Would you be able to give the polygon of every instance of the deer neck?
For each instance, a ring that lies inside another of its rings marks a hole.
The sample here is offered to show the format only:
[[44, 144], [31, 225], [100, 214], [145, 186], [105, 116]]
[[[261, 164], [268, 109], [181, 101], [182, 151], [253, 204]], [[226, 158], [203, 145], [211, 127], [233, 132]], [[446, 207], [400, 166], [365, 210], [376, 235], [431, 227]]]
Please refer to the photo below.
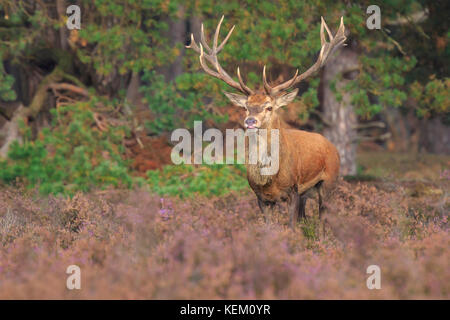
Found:
[[[281, 154], [283, 149], [284, 129], [281, 120], [274, 114], [272, 120], [267, 127], [261, 129], [266, 129], [266, 134], [260, 134], [258, 146], [263, 148], [263, 149], [267, 154], [266, 156], [272, 158], [272, 162], [274, 156], [272, 153], [274, 149], [272, 145], [272, 130], [278, 130], [278, 156], [279, 166], [281, 166], [282, 158]], [[272, 175], [265, 175], [261, 173], [261, 169], [268, 166], [267, 162], [265, 158], [261, 159], [258, 156], [258, 160], [256, 164], [251, 164], [247, 162], [247, 171], [248, 179], [252, 181], [255, 184], [261, 186], [269, 185], [276, 174]]]

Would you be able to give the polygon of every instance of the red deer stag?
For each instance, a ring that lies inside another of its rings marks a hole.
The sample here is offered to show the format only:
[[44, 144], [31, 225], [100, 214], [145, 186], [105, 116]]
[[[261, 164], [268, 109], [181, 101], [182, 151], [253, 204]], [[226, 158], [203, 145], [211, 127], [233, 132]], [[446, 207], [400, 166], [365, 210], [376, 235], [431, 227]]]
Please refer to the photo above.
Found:
[[[336, 181], [339, 173], [340, 159], [337, 151], [334, 145], [320, 134], [286, 128], [277, 114], [276, 110], [292, 102], [297, 95], [298, 89], [294, 89], [290, 93], [286, 91], [301, 81], [309, 77], [323, 66], [330, 55], [346, 41], [343, 17], [335, 37], [332, 34], [322, 17], [320, 34], [321, 48], [318, 60], [305, 73], [298, 75], [298, 69], [293, 78], [276, 86], [272, 86], [267, 82], [265, 65], [263, 71], [263, 90], [257, 93], [244, 84], [238, 66], [237, 71], [238, 82], [232, 79], [219, 63], [217, 55], [224, 47], [230, 37], [234, 27], [229, 32], [222, 43], [218, 44], [219, 31], [224, 17], [222, 17], [216, 29], [211, 48], [206, 41], [202, 24], [201, 35], [199, 46], [191, 35], [191, 44], [186, 48], [191, 48], [199, 54], [200, 65], [207, 74], [222, 80], [245, 95], [224, 92], [234, 105], [245, 108], [246, 114], [244, 124], [247, 129], [267, 129], [267, 133], [272, 129], [279, 129], [279, 171], [270, 177], [261, 175], [259, 163], [254, 165], [246, 163], [248, 180], [250, 185], [257, 197], [259, 207], [266, 217], [271, 212], [278, 201], [288, 201], [291, 227], [301, 218], [306, 218], [305, 211], [306, 201], [312, 189], [317, 190], [319, 200], [319, 218], [322, 214], [324, 198], [328, 195]], [[326, 41], [324, 29], [328, 32], [329, 42]], [[207, 66], [208, 61], [214, 68]], [[270, 144], [269, 140], [265, 143]]]

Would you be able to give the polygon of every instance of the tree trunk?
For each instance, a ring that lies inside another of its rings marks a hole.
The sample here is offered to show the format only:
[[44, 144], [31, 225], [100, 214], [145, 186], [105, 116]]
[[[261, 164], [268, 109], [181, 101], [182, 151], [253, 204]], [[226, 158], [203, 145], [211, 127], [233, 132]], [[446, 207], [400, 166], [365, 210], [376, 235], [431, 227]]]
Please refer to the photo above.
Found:
[[[330, 57], [322, 73], [322, 96], [323, 116], [329, 126], [324, 130], [324, 134], [336, 147], [340, 156], [341, 166], [340, 173], [342, 176], [349, 175], [355, 175], [357, 172], [356, 159], [356, 142], [357, 134], [356, 130], [357, 120], [353, 105], [351, 103], [351, 93], [344, 90], [344, 87], [351, 78], [354, 77], [358, 67], [358, 56], [353, 50], [346, 48], [341, 48], [334, 56]], [[334, 80], [336, 83], [336, 91], [342, 94], [342, 99], [338, 100], [330, 86]]]
[[439, 118], [433, 118], [420, 121], [419, 142], [420, 149], [427, 152], [439, 154], [443, 154], [450, 155], [450, 126], [445, 125]]
[[10, 121], [1, 128], [0, 133], [2, 136], [3, 143], [0, 148], [0, 157], [6, 158], [9, 148], [13, 141], [21, 141], [21, 137], [19, 131], [19, 121], [23, 119], [26, 123], [29, 117], [36, 118], [41, 110], [45, 105], [48, 94], [48, 90], [49, 86], [59, 81], [64, 77], [64, 73], [56, 66], [52, 72], [44, 77], [38, 87], [29, 106], [25, 107], [22, 104], [17, 108], [12, 116]]
[[180, 50], [179, 54], [171, 64], [156, 69], [159, 73], [163, 74], [167, 82], [173, 81], [177, 76], [183, 73], [183, 66], [182, 59], [184, 55], [185, 49], [184, 47], [186, 39], [186, 20], [184, 19], [185, 13], [185, 7], [181, 4], [178, 9], [177, 17], [171, 18], [167, 18], [166, 20], [168, 23], [169, 27], [168, 31], [164, 33], [164, 36], [169, 39], [169, 43], [171, 47], [180, 46]]
[[23, 118], [24, 110], [23, 105], [20, 105], [11, 120], [4, 125], [0, 130], [0, 134], [3, 138], [2, 144], [0, 148], [0, 158], [6, 158], [11, 144], [15, 141], [21, 142], [22, 141], [21, 137], [19, 133], [19, 120]]
[[[62, 50], [67, 50], [68, 46], [68, 42], [67, 40], [68, 36], [68, 32], [67, 28], [63, 27], [59, 29], [59, 36], [60, 46]], [[58, 14], [58, 18], [64, 17], [66, 16], [66, 12], [65, 12], [67, 7], [64, 0], [57, 0], [56, 3], [56, 9]]]
[[408, 130], [406, 121], [407, 121], [406, 117], [402, 115], [399, 109], [395, 107], [388, 107], [383, 113], [384, 118], [388, 125], [389, 131], [391, 134], [391, 138], [387, 142], [387, 149], [391, 152], [397, 151], [398, 152], [404, 152], [408, 151], [411, 147], [410, 140], [411, 136], [411, 132]]

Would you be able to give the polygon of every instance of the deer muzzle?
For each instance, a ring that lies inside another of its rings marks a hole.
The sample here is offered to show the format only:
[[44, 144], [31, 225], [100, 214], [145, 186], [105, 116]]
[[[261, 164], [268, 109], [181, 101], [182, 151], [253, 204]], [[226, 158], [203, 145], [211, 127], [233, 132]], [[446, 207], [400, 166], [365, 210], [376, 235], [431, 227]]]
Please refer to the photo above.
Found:
[[257, 122], [258, 122], [255, 118], [251, 117], [250, 117], [246, 118], [246, 119], [244, 123], [245, 123], [245, 127], [248, 129], [252, 129], [257, 128]]

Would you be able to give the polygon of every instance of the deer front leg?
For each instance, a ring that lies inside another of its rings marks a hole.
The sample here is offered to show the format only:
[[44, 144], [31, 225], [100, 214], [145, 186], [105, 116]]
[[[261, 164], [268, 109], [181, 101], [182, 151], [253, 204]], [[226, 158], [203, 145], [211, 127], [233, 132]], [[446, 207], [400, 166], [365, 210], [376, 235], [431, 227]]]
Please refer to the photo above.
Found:
[[269, 221], [269, 217], [273, 210], [275, 203], [270, 201], [266, 201], [258, 197], [258, 204], [261, 211], [264, 217], [265, 222], [267, 222]]

